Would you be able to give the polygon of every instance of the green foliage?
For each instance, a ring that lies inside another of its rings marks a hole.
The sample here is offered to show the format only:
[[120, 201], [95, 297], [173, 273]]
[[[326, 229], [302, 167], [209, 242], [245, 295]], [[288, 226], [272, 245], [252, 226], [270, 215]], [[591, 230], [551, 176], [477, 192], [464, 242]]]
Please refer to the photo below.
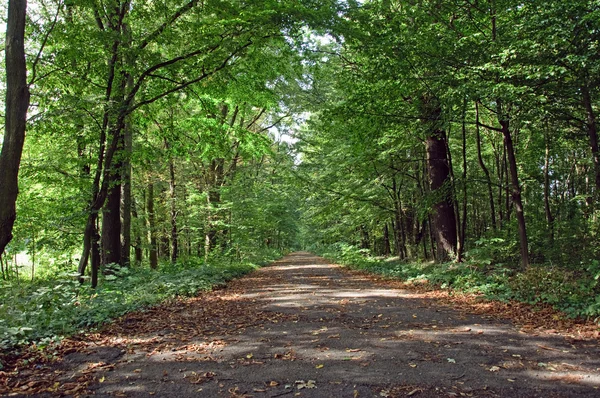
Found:
[[87, 328], [100, 325], [129, 312], [153, 306], [167, 299], [179, 296], [192, 296], [247, 273], [279, 256], [279, 252], [272, 250], [265, 250], [241, 261], [225, 257], [213, 258], [209, 264], [204, 264], [197, 258], [186, 259], [174, 264], [163, 264], [157, 272], [146, 268], [127, 268], [111, 267], [111, 272], [104, 276], [104, 280], [98, 289], [92, 289], [85, 285], [80, 285], [75, 274], [63, 273], [57, 277], [40, 280], [33, 284], [15, 283], [5, 283], [0, 288], [0, 345], [3, 350], [32, 342], [42, 343], [78, 332]]

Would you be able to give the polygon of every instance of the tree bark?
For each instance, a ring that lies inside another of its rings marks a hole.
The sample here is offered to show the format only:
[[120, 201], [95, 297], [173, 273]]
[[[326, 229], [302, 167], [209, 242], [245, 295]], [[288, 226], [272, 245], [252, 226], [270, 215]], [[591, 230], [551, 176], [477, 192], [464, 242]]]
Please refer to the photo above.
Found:
[[27, 0], [9, 0], [5, 48], [6, 83], [5, 124], [5, 130], [0, 158], [0, 258], [6, 247], [13, 237], [12, 232], [16, 216], [16, 201], [18, 194], [18, 175], [24, 142], [26, 126], [26, 117], [29, 104], [30, 94], [26, 79], [26, 68], [24, 42]]
[[446, 154], [448, 162], [449, 177], [450, 189], [450, 194], [453, 199], [452, 203], [454, 207], [454, 211], [456, 224], [457, 242], [455, 253], [457, 262], [462, 262], [462, 242], [460, 241], [461, 233], [461, 223], [459, 203], [456, 199], [457, 196], [456, 191], [456, 178], [453, 170], [454, 170], [452, 155], [450, 150], [449, 141], [449, 136], [450, 132], [449, 130], [445, 137]]
[[383, 255], [388, 257], [391, 253], [390, 241], [389, 234], [389, 229], [387, 221], [384, 226], [383, 235]]
[[[122, 164], [121, 160], [115, 162], [113, 169], [109, 172], [109, 187], [106, 202], [103, 208], [101, 243], [102, 241], [102, 264], [105, 265], [112, 263], [121, 264], [121, 191], [122, 187], [121, 182]], [[122, 154], [122, 146], [119, 151]], [[122, 144], [122, 136], [120, 139]]]
[[[134, 251], [134, 260], [137, 265], [141, 264], [143, 257], [142, 242], [141, 235], [141, 231], [137, 231], [135, 236]], [[137, 211], [136, 204], [132, 196], [131, 205], [131, 216], [137, 220], [137, 225], [140, 225], [139, 221], [139, 217]]]
[[100, 248], [99, 243], [100, 237], [98, 233], [98, 227], [94, 224], [92, 233], [91, 238], [91, 287], [96, 288], [98, 284], [98, 277], [101, 260]]
[[527, 269], [529, 266], [528, 241], [524, 212], [521, 195], [521, 190], [518, 175], [515, 153], [512, 139], [509, 127], [509, 121], [502, 117], [501, 109], [500, 108], [498, 114], [500, 119], [499, 121], [504, 139], [509, 170], [511, 178], [511, 183], [512, 189], [511, 196], [516, 215], [518, 227], [521, 252], [521, 261], [523, 269]]
[[155, 223], [154, 202], [154, 186], [152, 182], [149, 182], [147, 188], [147, 210], [148, 224], [149, 246], [150, 244], [149, 253], [150, 267], [155, 270], [158, 266], [158, 255], [157, 250], [156, 227]]
[[462, 166], [463, 170], [462, 181], [463, 185], [462, 220], [460, 231], [457, 261], [462, 262], [465, 251], [466, 232], [467, 224], [467, 206], [468, 202], [467, 200], [468, 196], [467, 177], [467, 151], [466, 128], [466, 101], [465, 99], [462, 126], [462, 150], [463, 164]]
[[[475, 103], [476, 111], [476, 130], [477, 152], [478, 162], [485, 176], [490, 206], [490, 212], [492, 227], [495, 230], [497, 226], [495, 210], [494, 197], [490, 173], [485, 164], [482, 156], [481, 145], [481, 140], [479, 120], [479, 107], [477, 102]], [[500, 197], [502, 192], [500, 187]]]
[[175, 169], [174, 162], [171, 155], [169, 158], [169, 167], [170, 181], [169, 185], [170, 203], [170, 212], [171, 234], [171, 262], [174, 263], [177, 261], [178, 255], [178, 237], [177, 218], [176, 195], [176, 190]]
[[394, 218], [394, 232], [396, 247], [396, 252], [400, 259], [406, 258], [406, 250], [402, 219], [402, 212], [401, 205], [399, 200], [395, 200], [394, 207], [395, 205]]
[[583, 86], [581, 90], [582, 92], [583, 102], [586, 112], [586, 123], [589, 142], [592, 154], [594, 169], [596, 192], [596, 201], [600, 193], [600, 156], [598, 135], [596, 118], [592, 103], [591, 95], [588, 86]]
[[436, 254], [436, 261], [441, 262], [448, 261], [456, 254], [457, 240], [456, 216], [454, 210], [450, 173], [447, 152], [446, 133], [441, 127], [441, 109], [436, 98], [432, 97], [423, 97], [424, 108], [423, 117], [429, 124], [429, 133], [425, 140], [428, 174], [431, 192], [436, 201], [433, 207], [433, 222], [437, 249]]
[[129, 266], [130, 262], [131, 242], [132, 199], [132, 186], [131, 182], [132, 174], [131, 158], [132, 150], [132, 129], [131, 122], [129, 119], [126, 123], [123, 134], [123, 143], [122, 160], [120, 182], [121, 182], [120, 210], [121, 233], [120, 240], [120, 264], [124, 266]]
[[550, 158], [550, 139], [546, 130], [545, 135], [545, 147], [544, 170], [544, 206], [547, 224], [550, 234], [549, 236], [551, 243], [554, 239], [554, 218], [551, 211], [550, 204], [550, 178], [549, 174]]

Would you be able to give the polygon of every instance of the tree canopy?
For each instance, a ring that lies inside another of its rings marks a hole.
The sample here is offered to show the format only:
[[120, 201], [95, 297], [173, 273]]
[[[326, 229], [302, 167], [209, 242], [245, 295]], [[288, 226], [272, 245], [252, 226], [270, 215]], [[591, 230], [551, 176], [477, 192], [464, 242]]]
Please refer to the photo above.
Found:
[[[600, 1], [590, 0], [527, 2], [508, 0], [384, 0], [352, 1], [198, 0], [128, 1], [8, 0], [6, 18], [5, 74], [0, 75], [5, 108], [0, 177], [0, 247], [3, 281], [33, 279], [67, 269], [95, 287], [103, 277], [118, 275], [123, 266], [156, 268], [197, 259], [206, 264], [218, 258], [241, 259], [266, 250], [310, 249], [317, 252], [333, 247], [348, 247], [407, 263], [424, 262], [467, 264], [484, 274], [494, 267], [507, 267], [510, 278], [555, 266], [567, 277], [597, 279], [600, 224], [600, 154], [596, 113], [600, 102]], [[597, 297], [597, 286], [588, 287]]]

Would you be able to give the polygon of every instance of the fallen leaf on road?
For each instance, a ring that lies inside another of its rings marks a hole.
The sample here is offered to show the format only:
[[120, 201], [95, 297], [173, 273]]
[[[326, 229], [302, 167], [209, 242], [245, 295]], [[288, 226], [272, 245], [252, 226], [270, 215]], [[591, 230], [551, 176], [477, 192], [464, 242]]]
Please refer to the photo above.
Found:
[[316, 382], [313, 380], [309, 380], [306, 382], [303, 381], [305, 380], [299, 380], [295, 381], [295, 383], [297, 386], [297, 388], [298, 390], [306, 388], [307, 389], [312, 389], [316, 388]]

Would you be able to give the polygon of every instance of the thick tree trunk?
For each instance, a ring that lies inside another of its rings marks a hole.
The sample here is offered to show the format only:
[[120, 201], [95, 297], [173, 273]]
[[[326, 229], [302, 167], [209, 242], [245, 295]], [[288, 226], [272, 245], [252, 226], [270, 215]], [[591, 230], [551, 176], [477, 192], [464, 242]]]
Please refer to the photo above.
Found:
[[[505, 147], [511, 179], [512, 192], [511, 196], [517, 219], [521, 251], [521, 259], [522, 267], [525, 269], [529, 267], [528, 240], [521, 194], [521, 190], [518, 175], [515, 153], [512, 139], [509, 127], [509, 121], [504, 119], [505, 120], [499, 120], [504, 138]], [[500, 111], [499, 116], [503, 114]]]
[[426, 138], [426, 143], [428, 170], [429, 177], [432, 194], [436, 196], [437, 203], [434, 205], [433, 220], [437, 250], [436, 251], [436, 261], [441, 262], [447, 261], [456, 254], [457, 240], [456, 221], [453, 203], [449, 181], [449, 170], [446, 147], [445, 134], [443, 130], [439, 130]]
[[5, 47], [6, 80], [5, 129], [0, 160], [0, 260], [5, 248], [13, 237], [12, 232], [16, 216], [16, 201], [18, 193], [18, 175], [24, 142], [26, 126], [26, 117], [30, 96], [26, 78], [26, 69], [24, 43], [24, 36], [27, 4], [26, 0], [8, 0], [8, 14]]
[[433, 222], [437, 249], [436, 254], [436, 261], [441, 262], [447, 261], [456, 254], [457, 244], [457, 226], [452, 189], [445, 131], [442, 127], [441, 108], [436, 97], [424, 95], [422, 99], [422, 117], [428, 128], [428, 132], [425, 142], [428, 175], [431, 193], [435, 198], [435, 203], [433, 207]]
[[112, 263], [120, 264], [121, 260], [121, 166], [121, 161], [117, 161], [109, 175], [109, 187], [106, 202], [103, 208], [101, 243], [102, 241], [102, 264], [105, 265]]

